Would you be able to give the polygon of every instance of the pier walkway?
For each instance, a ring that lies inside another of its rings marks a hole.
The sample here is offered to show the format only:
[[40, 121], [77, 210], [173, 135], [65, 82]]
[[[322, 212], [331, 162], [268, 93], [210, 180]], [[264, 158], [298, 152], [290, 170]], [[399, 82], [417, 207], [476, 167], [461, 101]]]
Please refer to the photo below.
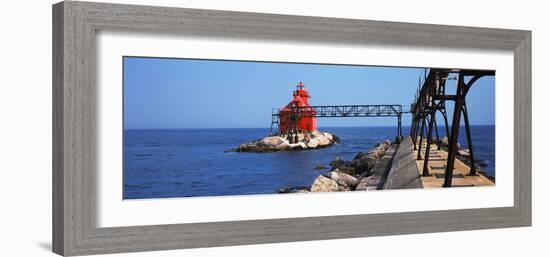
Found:
[[[414, 150], [414, 146], [410, 137], [408, 137], [399, 145], [392, 161], [391, 166], [382, 189], [402, 189], [425, 188], [441, 188], [444, 182], [448, 153], [444, 150], [437, 150], [437, 145], [433, 144], [430, 147], [429, 155], [428, 176], [422, 176], [424, 153], [426, 148], [426, 143], [422, 144], [421, 159], [417, 161], [417, 150]], [[495, 185], [494, 181], [485, 176], [482, 172], [474, 176], [469, 176], [470, 167], [459, 159], [455, 157], [453, 176], [452, 187], [479, 186], [490, 186]]]
[[[421, 176], [422, 183], [424, 187], [429, 188], [440, 187], [444, 184], [445, 172], [447, 164], [448, 152], [444, 150], [437, 150], [437, 144], [431, 144], [429, 154], [429, 161], [428, 166], [429, 176]], [[453, 173], [453, 178], [451, 187], [482, 186], [491, 186], [496, 184], [494, 182], [483, 174], [479, 173], [473, 176], [469, 176], [470, 170], [470, 166], [466, 164], [459, 159], [455, 157]], [[419, 175], [422, 175], [426, 145], [427, 144], [423, 142], [421, 154], [422, 160], [416, 160]], [[414, 153], [417, 153], [411, 146], [410, 150]]]

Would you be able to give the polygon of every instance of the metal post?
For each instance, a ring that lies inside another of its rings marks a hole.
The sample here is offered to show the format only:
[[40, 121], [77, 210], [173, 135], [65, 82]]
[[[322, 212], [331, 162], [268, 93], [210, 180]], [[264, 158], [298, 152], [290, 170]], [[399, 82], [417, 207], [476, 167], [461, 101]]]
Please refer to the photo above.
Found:
[[398, 139], [399, 137], [399, 121], [400, 123], [399, 119], [399, 115], [397, 118], [397, 136], [394, 138]]
[[466, 130], [466, 134], [468, 143], [470, 162], [470, 171], [468, 175], [473, 176], [477, 175], [475, 169], [474, 155], [472, 141], [470, 128], [468, 114], [465, 100], [462, 107], [462, 111], [464, 116], [464, 121]]
[[444, 109], [440, 111], [442, 113], [444, 120], [446, 131], [446, 135], [448, 139], [450, 135], [448, 123], [448, 119], [447, 115], [446, 110], [445, 111], [446, 107], [444, 105], [443, 107]]
[[445, 178], [444, 182], [443, 187], [450, 187], [452, 184], [452, 180], [454, 168], [454, 164], [457, 147], [458, 135], [460, 123], [462, 106], [463, 104], [463, 94], [462, 96], [464, 86], [463, 75], [459, 73], [459, 77], [457, 85], [457, 89], [455, 99], [455, 103], [453, 115], [453, 120], [451, 128], [451, 134], [449, 139], [448, 154], [447, 164], [445, 174]]
[[418, 149], [417, 148], [417, 143], [416, 141], [417, 137], [418, 123], [417, 119], [415, 116], [413, 123], [414, 121], [414, 125], [413, 132], [411, 135], [413, 142], [414, 150]]
[[420, 136], [418, 145], [418, 149], [417, 160], [421, 160], [422, 159], [421, 156], [422, 143], [422, 139], [424, 135], [425, 121], [426, 117], [424, 116], [422, 120], [422, 127], [420, 132]]
[[435, 117], [435, 105], [430, 112], [431, 117], [430, 118], [428, 131], [427, 140], [427, 146], [425, 152], [423, 167], [423, 171], [422, 176], [429, 176], [428, 166], [429, 158], [429, 154], [431, 149], [432, 137], [431, 139], [432, 134], [432, 130], [434, 125]]
[[402, 117], [400, 113], [399, 118], [399, 131], [400, 129], [399, 134], [399, 135], [402, 140], [403, 136], [402, 119], [401, 119]]
[[420, 130], [419, 125], [420, 127], [420, 118], [417, 117], [416, 121], [415, 130], [413, 141], [414, 145], [414, 150], [417, 150], [418, 148], [418, 138], [419, 134], [418, 134]]
[[416, 124], [414, 120], [414, 118], [413, 116], [411, 127], [409, 131], [409, 134], [412, 140], [412, 138], [415, 132], [415, 126]]
[[397, 134], [397, 138], [396, 142], [399, 143], [402, 141], [402, 135], [401, 118], [401, 114], [398, 114], [398, 123]]

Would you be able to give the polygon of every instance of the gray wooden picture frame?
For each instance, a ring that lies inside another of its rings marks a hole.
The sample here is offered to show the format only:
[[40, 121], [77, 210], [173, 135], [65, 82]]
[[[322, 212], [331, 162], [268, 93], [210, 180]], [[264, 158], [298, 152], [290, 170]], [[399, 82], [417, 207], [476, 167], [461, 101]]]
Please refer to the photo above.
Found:
[[[531, 31], [434, 25], [375, 21], [221, 11], [99, 3], [66, 1], [53, 5], [53, 251], [62, 255], [77, 255], [252, 244], [437, 232], [527, 226], [531, 225]], [[220, 222], [101, 228], [96, 226], [96, 152], [96, 33], [100, 30], [182, 34], [187, 35], [304, 42], [326, 42], [364, 45], [377, 44], [418, 47], [514, 51], [514, 207], [509, 207], [375, 214]]]

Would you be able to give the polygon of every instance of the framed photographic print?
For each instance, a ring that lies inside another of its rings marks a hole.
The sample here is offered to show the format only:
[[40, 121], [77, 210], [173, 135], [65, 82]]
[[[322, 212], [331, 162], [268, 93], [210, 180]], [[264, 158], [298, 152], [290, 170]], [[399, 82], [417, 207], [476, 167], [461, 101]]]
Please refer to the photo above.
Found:
[[527, 31], [221, 11], [68, 1], [53, 5], [53, 251], [62, 255], [78, 255], [405, 234], [526, 226], [531, 226], [531, 31]]

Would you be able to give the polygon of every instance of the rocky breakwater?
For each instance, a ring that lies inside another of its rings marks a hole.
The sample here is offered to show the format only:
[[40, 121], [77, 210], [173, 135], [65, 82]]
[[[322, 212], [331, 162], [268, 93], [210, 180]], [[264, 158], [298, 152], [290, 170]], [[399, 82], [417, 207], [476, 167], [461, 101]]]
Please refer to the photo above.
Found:
[[316, 149], [330, 146], [338, 142], [339, 140], [337, 136], [331, 133], [318, 131], [311, 131], [313, 132], [299, 133], [298, 135], [298, 139], [297, 143], [290, 143], [285, 137], [278, 135], [270, 136], [257, 140], [241, 144], [236, 150], [238, 152], [272, 152], [290, 150], [299, 150]]
[[382, 158], [387, 155], [389, 150], [395, 150], [395, 146], [389, 140], [377, 144], [375, 148], [366, 153], [360, 152], [355, 156], [353, 160], [349, 161], [337, 158], [330, 163], [331, 171], [315, 178], [315, 179], [310, 187], [306, 187], [284, 188], [279, 190], [280, 193], [296, 193], [319, 192], [361, 191], [371, 190], [375, 190], [380, 180], [380, 176], [374, 172], [377, 165], [381, 163]]

